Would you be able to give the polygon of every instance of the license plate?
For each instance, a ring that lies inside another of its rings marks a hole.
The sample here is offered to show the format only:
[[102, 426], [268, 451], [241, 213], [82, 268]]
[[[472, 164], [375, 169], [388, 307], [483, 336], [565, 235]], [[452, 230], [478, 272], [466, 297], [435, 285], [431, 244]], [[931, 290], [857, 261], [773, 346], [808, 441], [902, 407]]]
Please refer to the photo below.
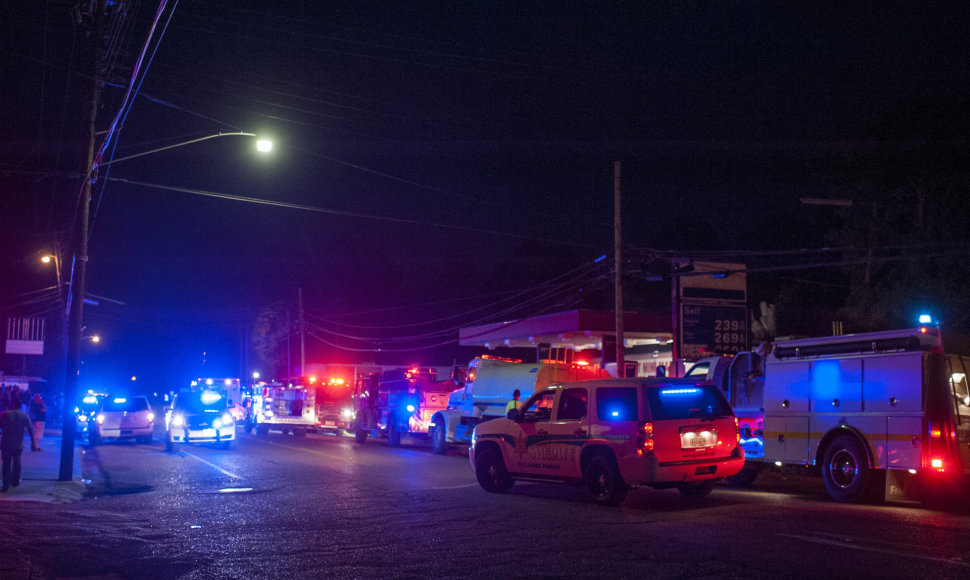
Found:
[[336, 425], [335, 421], [331, 420], [327, 420], [324, 422], [326, 426], [334, 426]]
[[687, 432], [681, 433], [682, 445], [682, 449], [710, 447], [715, 445], [717, 440], [716, 432], [710, 431], [703, 431], [701, 432]]

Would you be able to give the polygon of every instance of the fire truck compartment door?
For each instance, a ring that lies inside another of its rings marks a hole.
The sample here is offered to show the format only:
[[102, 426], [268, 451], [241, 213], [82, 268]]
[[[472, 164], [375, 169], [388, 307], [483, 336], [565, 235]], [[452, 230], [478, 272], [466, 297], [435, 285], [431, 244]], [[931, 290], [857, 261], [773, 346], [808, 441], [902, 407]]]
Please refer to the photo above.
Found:
[[862, 358], [844, 358], [813, 361], [811, 369], [812, 373], [812, 410], [817, 413], [842, 412], [858, 412], [862, 410], [863, 379], [862, 370]]
[[780, 461], [788, 463], [808, 464], [809, 436], [808, 428], [809, 422], [808, 417], [778, 416], [765, 416], [764, 441], [765, 461]]
[[920, 469], [922, 465], [922, 447], [925, 443], [920, 436], [923, 422], [921, 417], [898, 417], [888, 416], [887, 421], [887, 447], [888, 457], [885, 465], [890, 469]]
[[765, 411], [770, 414], [781, 413], [804, 413], [809, 411], [809, 402], [811, 382], [811, 370], [810, 363], [806, 361], [772, 363], [765, 372]]
[[863, 391], [866, 411], [877, 412], [899, 412], [920, 411], [922, 404], [922, 352], [909, 352], [871, 358], [864, 361], [863, 378]]

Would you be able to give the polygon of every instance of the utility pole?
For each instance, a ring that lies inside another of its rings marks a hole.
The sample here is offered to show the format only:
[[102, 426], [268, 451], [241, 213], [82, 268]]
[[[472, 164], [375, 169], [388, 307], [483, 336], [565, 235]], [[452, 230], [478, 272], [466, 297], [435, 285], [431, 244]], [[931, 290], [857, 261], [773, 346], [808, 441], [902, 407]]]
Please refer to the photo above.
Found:
[[305, 366], [305, 326], [303, 305], [302, 288], [298, 288], [298, 298], [299, 318], [298, 322], [300, 329], [300, 351], [301, 353], [300, 358], [301, 366], [300, 377], [306, 377]]
[[[99, 0], [94, 5], [92, 16], [93, 22], [93, 48], [91, 58], [91, 86], [88, 134], [89, 138], [85, 178], [80, 201], [80, 222], [75, 229], [76, 240], [73, 274], [68, 300], [69, 324], [67, 363], [64, 392], [65, 410], [72, 408], [77, 399], [81, 341], [83, 325], [83, 307], [85, 294], [86, 268], [88, 257], [88, 237], [90, 205], [96, 138], [96, 124], [100, 93], [100, 63], [102, 43], [102, 30], [105, 0]], [[69, 481], [73, 480], [75, 435], [76, 426], [74, 415], [65, 411], [63, 418], [59, 481]]]
[[624, 342], [623, 308], [622, 266], [623, 262], [621, 247], [621, 161], [614, 161], [614, 235], [615, 273], [615, 303], [616, 337], [616, 376], [620, 378], [625, 377]]

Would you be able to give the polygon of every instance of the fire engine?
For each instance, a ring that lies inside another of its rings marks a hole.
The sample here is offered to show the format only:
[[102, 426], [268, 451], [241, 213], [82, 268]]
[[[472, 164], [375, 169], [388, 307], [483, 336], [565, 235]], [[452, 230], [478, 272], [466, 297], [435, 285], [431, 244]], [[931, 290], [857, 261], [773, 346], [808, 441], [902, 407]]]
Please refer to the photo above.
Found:
[[445, 454], [451, 445], [470, 446], [473, 428], [482, 421], [506, 416], [506, 407], [516, 389], [520, 390], [521, 401], [524, 401], [538, 389], [559, 382], [572, 382], [609, 377], [608, 372], [595, 365], [546, 360], [535, 363], [524, 363], [520, 360], [483, 355], [474, 359], [469, 363], [465, 379], [461, 387], [449, 395], [447, 405], [432, 417], [433, 428], [431, 436], [433, 449], [436, 454]]
[[364, 443], [369, 436], [387, 438], [389, 445], [394, 446], [400, 445], [402, 434], [409, 434], [420, 438], [428, 435], [432, 416], [438, 411], [447, 407], [448, 395], [455, 386], [452, 378], [440, 379], [435, 369], [414, 367], [409, 369], [398, 369], [364, 375], [358, 381], [354, 392], [355, 410], [354, 430], [357, 442]]
[[343, 435], [345, 431], [351, 430], [353, 425], [354, 411], [353, 382], [340, 377], [330, 377], [319, 381], [311, 381], [315, 386], [315, 398], [317, 421], [317, 430], [334, 432], [338, 437]]
[[278, 430], [285, 434], [288, 432], [298, 436], [305, 436], [308, 430], [314, 428], [317, 423], [315, 404], [315, 389], [308, 385], [309, 381], [299, 378], [269, 383], [261, 382], [254, 386], [250, 401], [245, 404], [247, 414], [246, 421], [247, 433], [254, 427], [259, 435], [266, 435], [271, 430]]
[[827, 492], [835, 501], [846, 502], [883, 499], [934, 501], [955, 492], [964, 497], [970, 485], [970, 395], [967, 378], [970, 373], [970, 343], [948, 336], [945, 342], [939, 329], [925, 326], [909, 329], [838, 336], [777, 341], [763, 358], [751, 352], [699, 361], [688, 375], [704, 374], [726, 393], [739, 420], [747, 466], [733, 479], [737, 486], [752, 483], [761, 469], [773, 464], [779, 467], [806, 467], [820, 471]]

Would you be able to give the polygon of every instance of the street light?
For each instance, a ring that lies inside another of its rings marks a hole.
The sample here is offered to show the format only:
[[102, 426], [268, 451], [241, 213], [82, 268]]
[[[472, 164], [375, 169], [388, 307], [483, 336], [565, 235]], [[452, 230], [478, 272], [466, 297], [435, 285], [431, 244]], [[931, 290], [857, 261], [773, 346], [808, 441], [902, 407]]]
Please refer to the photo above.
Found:
[[[99, 163], [94, 152], [95, 139], [93, 129], [97, 107], [92, 106], [91, 129], [87, 162], [89, 173], [84, 182], [80, 215], [80, 225], [76, 230], [78, 238], [75, 251], [76, 265], [76, 284], [72, 277], [70, 288], [73, 298], [68, 301], [69, 326], [66, 380], [64, 389], [65, 401], [73, 402], [77, 395], [78, 374], [80, 365], [80, 344], [82, 340], [83, 304], [85, 296], [86, 266], [89, 259], [88, 252], [88, 238], [91, 192], [91, 186], [96, 180], [98, 168], [135, 158], [142, 157], [207, 140], [228, 136], [238, 136], [257, 137], [255, 133], [241, 132], [222, 132], [191, 140]], [[63, 426], [59, 477], [59, 481], [70, 481], [73, 477], [75, 433], [74, 419], [65, 414]], [[261, 138], [257, 143], [257, 149], [264, 154], [272, 149], [272, 142]], [[96, 96], [99, 79], [95, 77], [94, 88]], [[97, 95], [92, 101], [97, 104]]]
[[[247, 132], [221, 132], [203, 137], [186, 141], [163, 147], [123, 157], [112, 159], [106, 162], [98, 164], [93, 168], [109, 166], [120, 162], [161, 152], [212, 139], [229, 136], [239, 136], [258, 137], [256, 134]], [[272, 150], [273, 144], [271, 140], [263, 138], [264, 139], [257, 139], [256, 146], [258, 152], [267, 153]]]

